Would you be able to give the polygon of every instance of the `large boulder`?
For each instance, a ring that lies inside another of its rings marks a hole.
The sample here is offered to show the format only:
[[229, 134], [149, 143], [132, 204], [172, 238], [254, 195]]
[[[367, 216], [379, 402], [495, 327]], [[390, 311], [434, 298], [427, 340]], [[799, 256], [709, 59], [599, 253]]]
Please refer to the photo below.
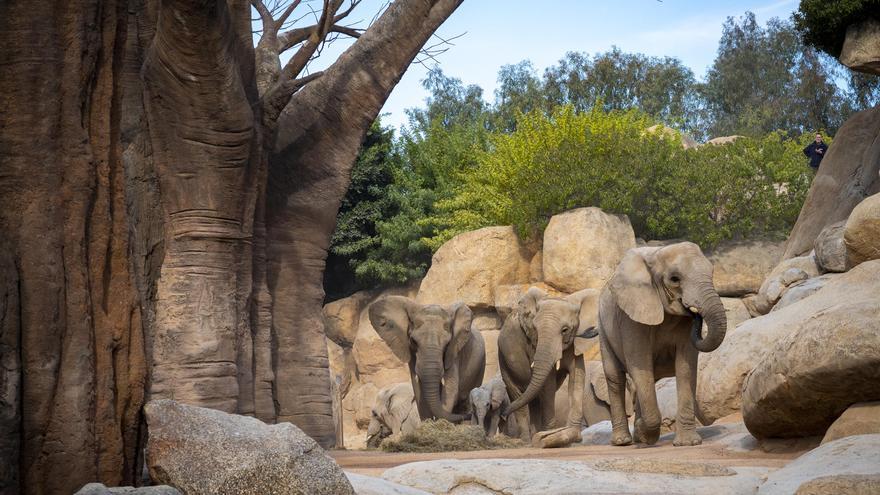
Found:
[[691, 149], [699, 146], [697, 142], [690, 135], [672, 128], [660, 124], [656, 124], [646, 129], [646, 133], [654, 134], [658, 134], [665, 139], [678, 139], [684, 149]]
[[358, 495], [432, 495], [425, 491], [388, 481], [383, 479], [350, 472], [345, 473]]
[[[815, 293], [801, 300], [763, 316], [747, 320], [728, 333], [720, 347], [713, 352], [700, 354], [697, 382], [698, 409], [702, 415], [701, 421], [706, 424], [740, 410], [742, 402], [742, 388], [746, 375], [762, 362], [771, 349], [777, 349], [776, 344], [790, 334], [806, 326], [815, 327], [815, 319], [830, 326], [841, 324], [850, 329], [853, 325], [844, 323], [851, 318], [877, 330], [877, 322], [864, 322], [868, 315], [878, 311], [877, 296], [880, 291], [880, 260], [865, 263], [846, 273], [837, 275]], [[811, 355], [824, 350], [833, 353], [839, 352], [835, 343], [821, 341], [810, 351]], [[850, 382], [846, 379], [836, 385]], [[861, 399], [853, 398], [850, 403]], [[820, 354], [817, 359], [824, 359]]]
[[880, 192], [880, 138], [880, 106], [853, 114], [839, 129], [814, 179], [804, 204], [787, 241], [783, 259], [806, 254], [812, 249], [816, 238], [825, 226], [847, 219], [854, 207], [866, 197]]
[[[759, 495], [790, 495], [812, 493], [817, 494], [824, 493], [830, 495], [860, 493], [879, 493], [875, 491], [862, 491], [848, 490], [843, 487], [856, 488], [870, 484], [876, 488], [880, 487], [880, 463], [877, 456], [880, 451], [880, 434], [851, 436], [827, 443], [803, 455], [784, 467], [771, 473], [757, 491]], [[806, 491], [811, 484], [814, 490], [818, 488], [817, 480], [824, 480], [830, 491]], [[838, 483], [829, 483], [836, 477]]]
[[614, 215], [605, 213], [599, 208], [590, 207], [572, 210], [552, 217], [544, 231], [543, 242], [543, 274], [545, 282], [563, 292], [572, 293], [585, 288], [601, 289], [610, 278], [626, 251], [635, 246], [635, 237], [628, 218], [624, 215]]
[[793, 286], [802, 281], [819, 275], [820, 271], [814, 251], [809, 254], [783, 260], [771, 270], [759, 288], [758, 294], [745, 297], [743, 301], [747, 309], [752, 316], [758, 316], [766, 314], [772, 310], [774, 306], [785, 294], [790, 286]]
[[843, 414], [835, 420], [826, 432], [822, 440], [822, 444], [849, 436], [855, 435], [872, 434], [880, 434], [880, 401], [873, 401], [853, 404], [845, 410]]
[[740, 241], [724, 243], [715, 248], [708, 256], [714, 267], [713, 283], [720, 296], [737, 297], [752, 293], [757, 293], [763, 281], [771, 271], [780, 261], [783, 249], [783, 243], [766, 241]]
[[847, 252], [846, 245], [844, 241], [844, 233], [845, 221], [840, 221], [827, 226], [821, 231], [814, 244], [815, 255], [817, 264], [823, 272], [844, 272], [847, 268]]
[[854, 70], [870, 74], [880, 75], [880, 20], [868, 18], [862, 22], [856, 23], [847, 27], [845, 38], [839, 58], [840, 62]]
[[268, 425], [257, 419], [178, 403], [172, 400], [153, 400], [144, 407], [148, 430], [146, 457], [150, 475], [154, 481], [176, 487], [187, 495], [208, 494], [355, 494], [351, 485], [341, 469], [314, 440], [290, 423]]
[[550, 296], [556, 297], [568, 295], [544, 283], [538, 282], [539, 283], [502, 285], [495, 288], [495, 294], [494, 307], [502, 321], [511, 313], [518, 303], [520, 299], [530, 288], [535, 287], [540, 289], [545, 292]]
[[706, 144], [719, 145], [723, 145], [732, 143], [744, 136], [736, 135], [729, 136], [723, 136], [714, 138], [707, 141]]
[[437, 494], [456, 493], [466, 494], [501, 493], [512, 495], [563, 493], [599, 493], [632, 494], [661, 493], [666, 495], [704, 493], [723, 495], [754, 493], [761, 480], [770, 470], [765, 468], [727, 467], [711, 463], [642, 458], [619, 458], [593, 462], [565, 461], [542, 459], [510, 459], [438, 460], [409, 463], [392, 468], [382, 473], [384, 479]]
[[460, 234], [443, 244], [433, 256], [431, 266], [422, 282], [416, 300], [424, 304], [450, 304], [463, 301], [472, 308], [489, 308], [493, 306], [495, 298], [495, 288], [500, 285], [528, 283], [531, 255], [520, 240], [513, 228], [509, 226], [497, 226], [484, 228]]
[[846, 222], [844, 233], [848, 266], [851, 267], [863, 262], [880, 258], [880, 194], [874, 194], [864, 200], [855, 207]]
[[727, 326], [728, 330], [732, 330], [741, 323], [751, 318], [752, 317], [742, 299], [737, 298], [721, 297], [721, 300], [726, 312], [727, 320]]
[[[821, 435], [851, 403], [880, 399], [880, 278], [880, 260], [861, 264], [813, 295], [776, 313], [799, 311], [797, 326], [773, 342], [745, 380], [742, 389], [743, 419], [750, 432], [757, 437], [787, 437]], [[842, 299], [832, 306], [827, 305], [829, 299]], [[832, 297], [828, 292], [836, 288], [841, 293]], [[836, 281], [849, 282], [832, 288]]]

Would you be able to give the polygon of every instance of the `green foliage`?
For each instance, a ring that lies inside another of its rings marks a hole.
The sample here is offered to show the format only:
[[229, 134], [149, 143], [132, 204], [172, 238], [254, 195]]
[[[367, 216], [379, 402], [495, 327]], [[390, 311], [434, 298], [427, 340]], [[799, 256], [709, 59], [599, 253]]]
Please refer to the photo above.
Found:
[[382, 127], [379, 118], [368, 131], [351, 172], [351, 179], [348, 191], [342, 202], [337, 218], [337, 226], [331, 238], [331, 245], [324, 276], [325, 291], [330, 299], [342, 297], [362, 288], [372, 285], [379, 280], [368, 274], [358, 274], [358, 268], [370, 258], [381, 244], [378, 228], [378, 223], [392, 214], [396, 210], [390, 194], [395, 172], [399, 165], [392, 151], [393, 130]]
[[628, 214], [637, 235], [649, 239], [686, 238], [707, 246], [735, 237], [780, 235], [786, 232], [796, 218], [809, 184], [809, 173], [800, 150], [807, 141], [785, 139], [781, 133], [773, 133], [762, 139], [741, 138], [726, 146], [706, 146], [684, 151], [676, 133], [645, 132], [654, 122], [648, 115], [634, 110], [605, 112], [597, 107], [586, 113], [578, 113], [569, 105], [546, 116], [536, 111], [521, 117], [515, 133], [493, 136], [491, 149], [479, 155], [479, 166], [468, 172], [454, 197], [438, 202], [439, 213], [432, 220], [441, 227], [428, 243], [434, 248], [460, 232], [490, 225], [515, 225], [523, 236], [539, 235], [550, 216], [575, 207], [596, 206], [608, 211]]
[[388, 452], [439, 452], [483, 450], [521, 447], [525, 446], [521, 440], [509, 438], [501, 434], [488, 438], [480, 426], [467, 424], [453, 424], [443, 418], [438, 420], [428, 420], [421, 423], [415, 432], [386, 438], [380, 445], [381, 450]]
[[844, 42], [847, 26], [866, 19], [872, 16], [876, 18], [880, 17], [880, 0], [801, 0], [799, 8], [794, 17], [797, 29], [800, 33], [805, 44], [815, 47], [829, 54], [835, 58], [839, 56]]

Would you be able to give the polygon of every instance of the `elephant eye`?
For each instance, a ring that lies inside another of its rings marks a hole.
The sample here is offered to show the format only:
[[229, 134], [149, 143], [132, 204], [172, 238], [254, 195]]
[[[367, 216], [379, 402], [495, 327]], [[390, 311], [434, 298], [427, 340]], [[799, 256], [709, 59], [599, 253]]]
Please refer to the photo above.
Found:
[[681, 279], [678, 275], [673, 275], [670, 277], [670, 281], [674, 283], [678, 283], [682, 280]]

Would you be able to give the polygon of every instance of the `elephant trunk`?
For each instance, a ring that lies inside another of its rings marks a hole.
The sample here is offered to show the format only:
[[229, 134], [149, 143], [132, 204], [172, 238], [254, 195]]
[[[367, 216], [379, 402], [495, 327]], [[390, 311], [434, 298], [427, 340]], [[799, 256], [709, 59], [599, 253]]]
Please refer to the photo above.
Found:
[[[699, 352], [711, 352], [718, 348], [725, 337], [727, 326], [726, 312], [720, 298], [710, 280], [702, 282], [699, 287], [700, 313], [694, 315], [691, 336], [692, 343]], [[708, 332], [706, 337], [702, 337], [702, 325], [704, 318], [708, 326]]]
[[440, 359], [433, 359], [426, 362], [421, 366], [417, 366], [417, 370], [421, 386], [421, 390], [433, 418], [441, 419], [445, 419], [453, 423], [458, 423], [466, 419], [468, 415], [453, 414], [444, 410], [441, 403], [441, 378], [443, 374], [444, 368]]
[[503, 414], [505, 417], [511, 413], [519, 409], [533, 400], [541, 390], [554, 367], [555, 362], [561, 357], [561, 346], [562, 348], [561, 336], [550, 336], [540, 337], [541, 333], [539, 331], [539, 338], [537, 348], [533, 360], [532, 372], [528, 386], [521, 396], [517, 398], [511, 403]]

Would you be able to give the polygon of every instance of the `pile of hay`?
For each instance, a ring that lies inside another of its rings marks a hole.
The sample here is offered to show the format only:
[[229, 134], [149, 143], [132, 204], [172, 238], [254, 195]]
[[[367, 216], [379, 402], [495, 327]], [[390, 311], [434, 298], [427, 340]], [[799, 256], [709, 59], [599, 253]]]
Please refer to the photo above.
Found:
[[480, 426], [467, 424], [455, 425], [444, 419], [423, 421], [415, 432], [387, 438], [383, 441], [380, 447], [384, 452], [418, 452], [422, 453], [435, 452], [484, 450], [522, 447], [526, 445], [521, 440], [508, 437], [499, 434], [492, 438], [488, 438]]

